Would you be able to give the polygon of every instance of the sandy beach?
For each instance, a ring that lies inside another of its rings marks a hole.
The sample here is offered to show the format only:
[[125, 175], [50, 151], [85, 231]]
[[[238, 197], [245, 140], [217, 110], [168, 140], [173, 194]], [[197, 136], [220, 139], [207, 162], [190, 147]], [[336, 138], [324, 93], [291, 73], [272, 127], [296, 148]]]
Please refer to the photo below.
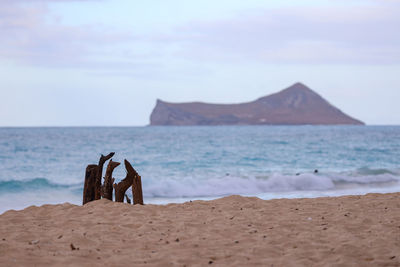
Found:
[[400, 266], [400, 193], [393, 194], [370, 194], [363, 196], [350, 196], [330, 198], [262, 200], [257, 198], [232, 196], [210, 201], [196, 201], [180, 204], [136, 206], [102, 200], [89, 203], [84, 206], [78, 206], [69, 204], [33, 206], [20, 211], [8, 211], [0, 216], [0, 266], [93, 266], [97, 265], [112, 266], [203, 266], [207, 265], [230, 266]]

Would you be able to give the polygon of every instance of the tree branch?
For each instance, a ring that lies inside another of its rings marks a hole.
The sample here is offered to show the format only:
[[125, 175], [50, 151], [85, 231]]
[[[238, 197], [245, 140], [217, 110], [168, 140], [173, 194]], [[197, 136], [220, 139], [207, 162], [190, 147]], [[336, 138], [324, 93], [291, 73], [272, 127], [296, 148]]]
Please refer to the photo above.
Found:
[[120, 182], [118, 184], [114, 184], [115, 194], [115, 201], [118, 202], [123, 202], [126, 190], [131, 186], [132, 186], [134, 177], [135, 177], [135, 173], [136, 173], [130, 164], [127, 160], [124, 160], [125, 167], [127, 171], [126, 177]]
[[115, 162], [111, 160], [109, 162], [106, 170], [106, 174], [104, 180], [104, 184], [102, 187], [102, 197], [108, 199], [112, 201], [113, 197], [113, 184], [115, 179], [112, 177], [112, 173], [114, 169], [120, 165], [120, 163], [119, 162]]
[[142, 188], [141, 177], [127, 160], [125, 158], [125, 165], [128, 172], [129, 173], [130, 172], [134, 174], [133, 181], [132, 189], [133, 199], [133, 204], [139, 204], [143, 205], [143, 197]]
[[101, 198], [101, 183], [103, 168], [105, 162], [114, 156], [115, 152], [112, 152], [105, 156], [102, 153], [99, 160], [97, 173], [95, 185], [95, 200], [97, 200]]
[[85, 174], [85, 178], [83, 194], [83, 205], [91, 201], [95, 200], [95, 185], [98, 166], [94, 164], [92, 164], [87, 166]]

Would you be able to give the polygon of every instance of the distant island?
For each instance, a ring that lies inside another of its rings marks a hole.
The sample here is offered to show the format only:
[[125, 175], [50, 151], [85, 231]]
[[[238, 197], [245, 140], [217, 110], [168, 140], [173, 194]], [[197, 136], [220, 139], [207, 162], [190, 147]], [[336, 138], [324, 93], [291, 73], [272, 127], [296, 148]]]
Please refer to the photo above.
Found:
[[318, 94], [306, 86], [301, 83], [297, 83], [279, 92], [263, 97], [251, 102], [238, 104], [211, 104], [198, 102], [182, 103], [169, 103], [158, 99], [150, 117], [150, 125], [177, 125], [181, 126], [198, 125], [364, 125], [364, 123], [347, 115], [337, 108], [332, 105]]

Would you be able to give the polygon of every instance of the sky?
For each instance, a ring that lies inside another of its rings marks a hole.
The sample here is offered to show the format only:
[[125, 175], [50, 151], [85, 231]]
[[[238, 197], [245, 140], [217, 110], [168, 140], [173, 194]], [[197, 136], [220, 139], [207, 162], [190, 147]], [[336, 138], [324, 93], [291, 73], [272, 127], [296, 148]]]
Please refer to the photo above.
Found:
[[150, 114], [158, 98], [170, 102], [200, 101], [214, 103], [237, 103], [250, 101], [281, 90], [297, 82], [302, 82], [347, 114], [373, 125], [400, 125], [400, 15], [400, 0], [320, 0], [316, 1], [280, 0], [206, 0], [198, 1], [176, 0], [0, 0], [0, 126], [148, 126]]

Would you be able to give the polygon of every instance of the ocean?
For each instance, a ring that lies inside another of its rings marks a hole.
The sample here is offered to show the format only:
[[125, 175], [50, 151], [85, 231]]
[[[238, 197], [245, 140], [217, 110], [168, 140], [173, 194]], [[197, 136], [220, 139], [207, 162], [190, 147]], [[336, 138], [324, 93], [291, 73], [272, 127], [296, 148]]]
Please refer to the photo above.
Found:
[[[0, 213], [10, 209], [22, 209], [28, 206], [69, 202], [75, 204], [81, 204], [85, 170], [88, 164], [96, 164], [101, 154], [116, 153], [112, 160], [122, 162], [126, 157], [142, 177], [144, 202], [162, 204], [200, 199], [212, 199], [233, 194], [258, 197], [263, 199], [315, 197], [395, 192], [400, 192], [400, 126], [209, 126], [194, 127], [104, 127], [0, 128]], [[117, 181], [125, 177], [125, 170], [122, 163], [113, 173]]]

